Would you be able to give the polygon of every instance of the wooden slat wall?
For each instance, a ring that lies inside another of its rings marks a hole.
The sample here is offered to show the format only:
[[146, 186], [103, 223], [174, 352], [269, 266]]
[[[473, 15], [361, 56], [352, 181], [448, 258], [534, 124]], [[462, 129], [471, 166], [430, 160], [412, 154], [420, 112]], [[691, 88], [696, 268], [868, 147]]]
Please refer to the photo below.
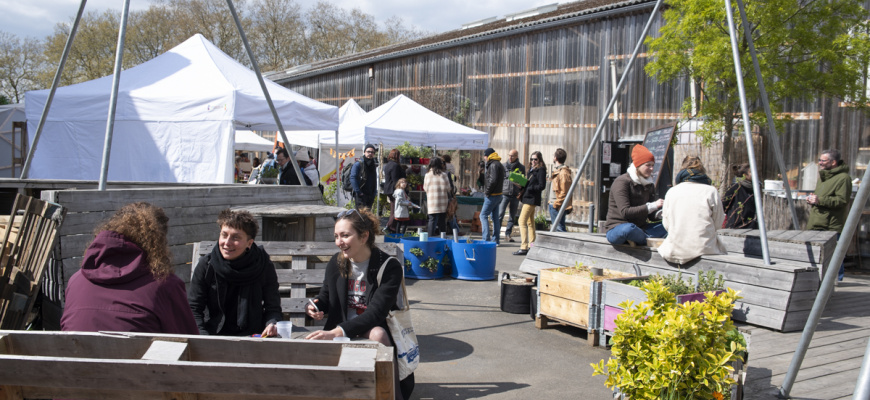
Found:
[[[185, 283], [190, 281], [190, 260], [193, 249], [192, 244], [196, 242], [218, 240], [219, 228], [215, 222], [220, 211], [229, 207], [256, 204], [324, 204], [319, 190], [314, 187], [263, 185], [228, 185], [204, 187], [167, 187], [97, 190], [56, 190], [42, 192], [42, 199], [60, 204], [68, 210], [56, 247], [57, 260], [63, 265], [63, 288], [71, 275], [79, 269], [82, 257], [87, 246], [93, 239], [94, 229], [117, 210], [126, 204], [142, 201], [162, 207], [169, 218], [169, 231], [168, 240], [176, 273]], [[316, 241], [331, 241], [333, 220], [328, 217], [317, 218]], [[257, 242], [261, 239], [258, 231]]]
[[573, 266], [576, 262], [626, 272], [633, 272], [636, 264], [643, 274], [675, 274], [680, 272], [694, 279], [698, 272], [713, 270], [723, 275], [727, 287], [741, 291], [742, 298], [735, 306], [734, 319], [779, 330], [800, 329], [806, 320], [819, 284], [818, 269], [807, 262], [788, 260], [778, 260], [770, 266], [763, 265], [763, 261], [753, 256], [746, 257], [742, 254], [709, 256], [704, 256], [680, 267], [665, 261], [656, 251], [646, 247], [615, 246], [608, 243], [603, 235], [578, 233], [541, 233], [520, 268], [522, 272], [535, 273], [540, 269], [567, 266]]

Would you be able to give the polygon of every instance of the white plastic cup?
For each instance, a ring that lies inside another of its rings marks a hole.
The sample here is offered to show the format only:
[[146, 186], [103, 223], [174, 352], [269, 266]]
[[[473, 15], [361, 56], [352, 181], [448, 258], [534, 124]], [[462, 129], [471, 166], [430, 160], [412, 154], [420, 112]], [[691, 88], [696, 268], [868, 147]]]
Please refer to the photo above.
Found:
[[287, 338], [287, 339], [291, 338], [292, 334], [292, 321], [279, 321], [276, 326], [279, 335], [283, 338]]
[[344, 336], [333, 337], [333, 341], [338, 342], [350, 342], [351, 340], [351, 338]]
[[426, 232], [421, 232], [419, 235], [419, 241], [422, 242], [428, 241], [428, 233]]

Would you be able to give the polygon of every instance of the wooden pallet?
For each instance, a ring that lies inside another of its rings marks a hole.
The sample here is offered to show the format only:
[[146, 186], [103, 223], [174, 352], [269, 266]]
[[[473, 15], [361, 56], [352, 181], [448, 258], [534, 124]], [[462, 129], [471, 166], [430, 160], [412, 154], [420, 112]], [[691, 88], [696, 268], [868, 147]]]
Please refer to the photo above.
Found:
[[24, 329], [40, 289], [40, 283], [65, 213], [62, 206], [18, 194], [9, 217], [3, 219], [4, 226], [0, 248], [0, 329]]
[[591, 346], [599, 346], [599, 333], [598, 329], [591, 329], [587, 326], [582, 325], [542, 314], [538, 314], [535, 319], [535, 325], [537, 329], [546, 329], [550, 327], [549, 323], [554, 323], [565, 326], [571, 326], [587, 331], [587, 344]]
[[31, 331], [0, 331], [0, 394], [4, 399], [45, 398], [106, 399], [216, 399], [226, 400], [235, 399], [394, 399], [394, 372], [393, 349], [371, 341], [342, 342], [207, 336], [172, 335], [107, 332], [98, 333]]

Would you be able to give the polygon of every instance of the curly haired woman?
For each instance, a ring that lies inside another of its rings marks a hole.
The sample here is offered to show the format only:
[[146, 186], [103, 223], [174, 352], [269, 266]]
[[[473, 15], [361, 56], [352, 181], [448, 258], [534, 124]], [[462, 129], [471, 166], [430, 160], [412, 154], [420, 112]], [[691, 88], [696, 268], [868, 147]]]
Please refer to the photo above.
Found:
[[66, 292], [65, 308], [61, 321], [62, 331], [115, 331], [184, 334], [199, 334], [198, 330], [187, 302], [184, 283], [173, 273], [167, 241], [168, 219], [161, 208], [142, 202], [125, 205], [108, 221], [98, 228], [94, 239], [87, 249], [80, 270], [70, 278]]

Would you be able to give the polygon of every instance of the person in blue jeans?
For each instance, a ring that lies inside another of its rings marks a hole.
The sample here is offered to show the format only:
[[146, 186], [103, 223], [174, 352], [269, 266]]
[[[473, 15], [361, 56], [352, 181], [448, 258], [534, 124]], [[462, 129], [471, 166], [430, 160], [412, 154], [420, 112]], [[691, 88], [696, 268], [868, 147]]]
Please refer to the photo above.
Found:
[[[553, 162], [554, 168], [550, 176], [551, 186], [551, 190], [549, 198], [548, 209], [551, 223], [555, 225], [555, 231], [560, 232], [566, 232], [565, 220], [567, 215], [571, 213], [572, 209], [572, 199], [567, 197], [567, 193], [573, 181], [571, 169], [564, 164], [567, 158], [567, 153], [563, 148], [558, 148], [554, 154]], [[556, 218], [563, 203], [567, 203], [565, 214], [557, 222]]]
[[[493, 241], [500, 245], [500, 221], [498, 209], [502, 200], [502, 189], [504, 181], [504, 167], [498, 154], [491, 148], [487, 148], [484, 153], [486, 161], [484, 175], [484, 184], [483, 191], [485, 195], [484, 203], [479, 217], [481, 223], [483, 240], [488, 241]], [[491, 216], [494, 231], [490, 232], [489, 222]]]
[[[663, 238], [667, 236], [667, 232], [661, 224], [661, 212], [664, 203], [664, 199], [658, 199], [654, 183], [650, 180], [655, 162], [654, 155], [646, 148], [638, 143], [632, 150], [632, 162], [626, 174], [620, 176], [612, 183], [606, 222], [604, 228], [608, 242], [616, 244], [646, 245], [647, 238]], [[660, 222], [648, 223], [648, 220]]]
[[500, 222], [509, 214], [508, 222], [505, 228], [504, 237], [508, 242], [515, 242], [511, 236], [513, 227], [518, 220], [520, 200], [518, 196], [522, 190], [521, 186], [509, 180], [510, 173], [515, 171], [524, 176], [526, 173], [525, 167], [518, 159], [518, 150], [512, 149], [508, 153], [509, 157], [508, 161], [503, 163], [505, 170], [503, 189], [503, 196], [498, 210], [499, 214], [498, 218]]

